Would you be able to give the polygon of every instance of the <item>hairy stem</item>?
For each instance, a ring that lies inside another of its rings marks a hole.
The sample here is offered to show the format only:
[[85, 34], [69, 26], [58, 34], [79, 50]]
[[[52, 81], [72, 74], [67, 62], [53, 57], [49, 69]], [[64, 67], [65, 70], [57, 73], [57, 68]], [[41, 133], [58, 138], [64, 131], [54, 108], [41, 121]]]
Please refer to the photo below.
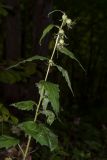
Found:
[[[42, 89], [42, 93], [39, 99], [39, 100], [35, 114], [34, 120], [32, 121], [36, 122], [38, 116], [38, 112], [43, 98], [44, 90], [44, 86]], [[27, 155], [28, 155], [30, 143], [31, 141], [31, 137], [29, 134], [28, 139], [25, 151], [23, 155], [23, 160], [26, 160]], [[54, 45], [53, 51], [51, 57], [49, 61], [52, 60], [53, 60], [53, 59], [56, 49], [59, 38], [59, 31], [56, 39], [55, 46]], [[45, 79], [43, 80], [47, 81], [47, 80], [51, 66], [50, 62], [48, 65], [48, 67], [46, 72]], [[59, 30], [62, 29], [63, 25], [63, 21], [59, 29]]]

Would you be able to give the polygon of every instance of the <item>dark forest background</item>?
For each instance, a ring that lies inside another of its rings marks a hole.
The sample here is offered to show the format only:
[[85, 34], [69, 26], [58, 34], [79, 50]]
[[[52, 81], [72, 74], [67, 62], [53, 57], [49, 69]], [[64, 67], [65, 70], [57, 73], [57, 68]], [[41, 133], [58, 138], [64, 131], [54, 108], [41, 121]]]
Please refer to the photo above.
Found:
[[[22, 60], [35, 55], [49, 56], [52, 50], [52, 39], [53, 33], [46, 37], [41, 47], [39, 44], [39, 40], [42, 34], [43, 29], [50, 23], [58, 23], [61, 18], [61, 13], [56, 13], [48, 18], [48, 13], [55, 9], [59, 9], [66, 12], [73, 20], [77, 19], [76, 25], [74, 26], [72, 30], [67, 30], [68, 34], [67, 35], [69, 39], [69, 48], [79, 60], [86, 70], [86, 74], [75, 61], [71, 61], [68, 57], [63, 58], [62, 56], [58, 56], [57, 62], [62, 64], [68, 70], [75, 96], [73, 97], [66, 84], [56, 70], [53, 69], [49, 78], [53, 81], [59, 83], [61, 91], [60, 96], [61, 96], [60, 101], [62, 108], [60, 114], [60, 118], [62, 122], [56, 121], [53, 126], [54, 130], [58, 134], [60, 146], [62, 147], [63, 152], [54, 154], [44, 147], [39, 147], [38, 152], [34, 155], [37, 160], [86, 160], [107, 160], [107, 87], [107, 0], [68, 0], [70, 1], [64, 0], [59, 1], [57, 0], [11, 0], [1, 0], [0, 3], [0, 105], [7, 109], [19, 119], [21, 119], [24, 115], [11, 107], [8, 105], [14, 102], [31, 99], [36, 101], [38, 98], [38, 92], [35, 83], [44, 78], [47, 66], [39, 62], [30, 62], [9, 70], [7, 70], [8, 67]], [[0, 106], [0, 131], [2, 132], [3, 116], [2, 118], [3, 112]], [[4, 132], [8, 132], [8, 126], [4, 124]], [[41, 153], [44, 153], [41, 157]]]

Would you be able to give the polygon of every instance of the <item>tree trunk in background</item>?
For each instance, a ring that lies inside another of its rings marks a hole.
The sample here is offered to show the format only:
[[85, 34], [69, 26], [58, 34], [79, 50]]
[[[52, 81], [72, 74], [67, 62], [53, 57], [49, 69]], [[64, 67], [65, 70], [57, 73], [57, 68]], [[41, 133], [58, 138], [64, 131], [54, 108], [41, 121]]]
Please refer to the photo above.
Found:
[[6, 19], [6, 39], [5, 46], [6, 44], [5, 48], [6, 46], [5, 53], [5, 58], [10, 60], [17, 59], [20, 57], [21, 51], [21, 28], [20, 13], [20, 4], [19, 0], [6, 0], [6, 4], [9, 9], [10, 7], [10, 11], [8, 11], [8, 15]]

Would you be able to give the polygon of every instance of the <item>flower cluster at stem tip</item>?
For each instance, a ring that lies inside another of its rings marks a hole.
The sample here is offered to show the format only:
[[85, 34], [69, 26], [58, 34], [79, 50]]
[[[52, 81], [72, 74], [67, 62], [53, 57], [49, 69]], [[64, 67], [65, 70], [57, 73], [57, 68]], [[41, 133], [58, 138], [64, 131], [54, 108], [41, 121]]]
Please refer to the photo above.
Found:
[[[63, 45], [66, 45], [64, 41], [64, 38], [66, 38], [66, 36], [63, 29], [61, 28], [59, 31], [58, 36], [59, 34], [59, 39], [57, 45], [57, 49], [61, 49], [65, 46]], [[62, 15], [62, 19], [63, 23], [62, 27], [66, 25], [67, 25], [68, 29], [70, 29], [68, 28], [72, 29], [72, 25], [76, 24], [74, 23], [76, 22], [73, 22], [70, 18], [69, 19], [65, 13]]]

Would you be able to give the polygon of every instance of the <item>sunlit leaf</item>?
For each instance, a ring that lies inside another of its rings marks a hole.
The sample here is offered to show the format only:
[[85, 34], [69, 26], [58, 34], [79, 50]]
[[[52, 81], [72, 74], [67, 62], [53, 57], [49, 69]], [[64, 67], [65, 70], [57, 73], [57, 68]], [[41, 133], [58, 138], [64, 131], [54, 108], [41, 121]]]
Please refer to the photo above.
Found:
[[9, 136], [3, 135], [1, 136], [0, 137], [0, 148], [6, 148], [7, 149], [18, 144], [19, 142], [19, 140], [15, 138]]
[[41, 46], [41, 42], [42, 40], [47, 34], [54, 26], [55, 25], [51, 24], [47, 26], [44, 30], [39, 42]]
[[51, 103], [52, 106], [55, 113], [58, 114], [59, 110], [59, 86], [56, 84], [49, 82], [44, 81], [40, 81], [39, 84], [44, 87], [45, 92], [47, 92], [47, 94], [48, 98]]
[[55, 64], [54, 65], [56, 68], [57, 66], [57, 69], [61, 72], [67, 83], [69, 88], [70, 88], [71, 91], [74, 96], [73, 90], [71, 86], [71, 83], [69, 77], [68, 72], [60, 66]]
[[19, 125], [20, 128], [25, 131], [25, 133], [33, 137], [36, 141], [37, 142], [41, 144], [42, 145], [48, 146], [52, 152], [54, 150], [58, 147], [58, 139], [56, 135], [49, 129], [43, 124], [37, 124], [32, 121], [27, 121], [29, 122], [24, 122], [20, 124]]
[[13, 106], [21, 110], [25, 110], [30, 111], [28, 110], [33, 110], [33, 106], [37, 104], [33, 101], [29, 100], [30, 101], [23, 101], [11, 104], [11, 106]]
[[70, 58], [75, 60], [76, 61], [77, 61], [81, 68], [85, 71], [85, 69], [84, 68], [75, 56], [72, 52], [67, 49], [67, 48], [64, 47], [59, 50], [59, 51], [64, 54], [70, 57]]

